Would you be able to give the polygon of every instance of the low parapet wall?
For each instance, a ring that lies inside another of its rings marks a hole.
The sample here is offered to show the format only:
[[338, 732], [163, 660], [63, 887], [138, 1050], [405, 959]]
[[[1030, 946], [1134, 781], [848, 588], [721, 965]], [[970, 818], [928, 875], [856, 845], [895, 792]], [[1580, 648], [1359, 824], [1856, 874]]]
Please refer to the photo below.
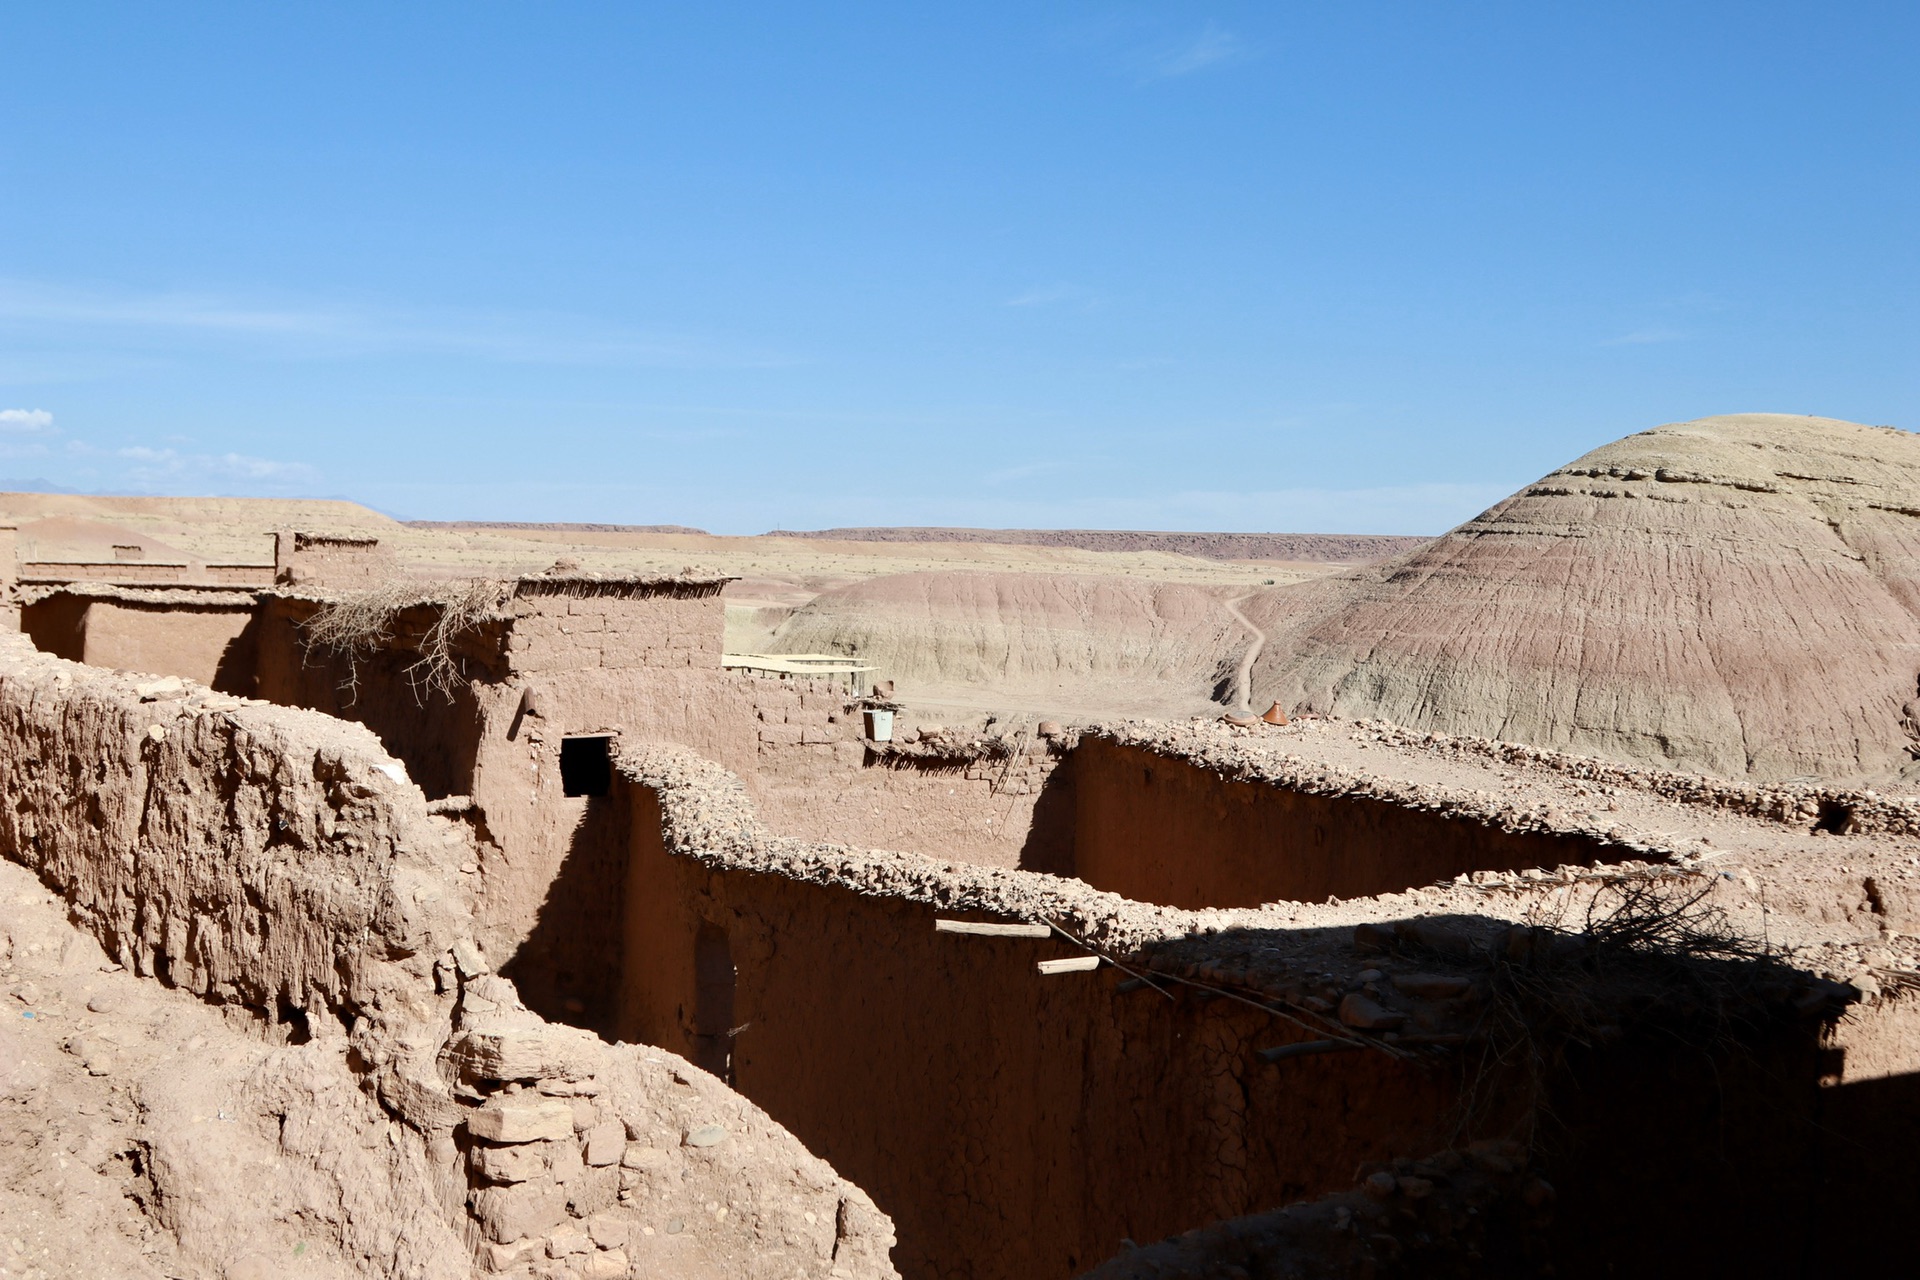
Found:
[[257, 595], [250, 591], [138, 588], [95, 583], [53, 588], [30, 588], [22, 594], [22, 629], [41, 651], [97, 667], [188, 678], [229, 693], [249, 695], [254, 689]]
[[1469, 873], [1589, 864], [1605, 856], [1605, 844], [1583, 833], [1510, 829], [1485, 815], [1407, 803], [1407, 797], [1363, 794], [1294, 778], [1232, 777], [1208, 766], [1205, 755], [1178, 754], [1166, 742], [1088, 735], [1071, 757], [1075, 794], [1074, 873], [1089, 884], [1140, 900], [1187, 908], [1251, 906], [1278, 901], [1314, 902], [1395, 892]]

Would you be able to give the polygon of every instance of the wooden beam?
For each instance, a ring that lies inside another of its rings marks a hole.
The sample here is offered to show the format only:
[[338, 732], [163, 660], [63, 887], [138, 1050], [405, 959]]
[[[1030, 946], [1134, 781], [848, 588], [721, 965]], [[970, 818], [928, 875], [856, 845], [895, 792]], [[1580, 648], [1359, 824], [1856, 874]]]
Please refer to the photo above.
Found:
[[1097, 969], [1102, 964], [1102, 957], [1094, 955], [1042, 961], [1037, 964], [1038, 972], [1043, 975], [1077, 972], [1085, 972]]
[[984, 923], [936, 918], [934, 930], [938, 933], [945, 933], [984, 936], [1030, 938], [1044, 939], [1052, 936], [1053, 930], [1051, 926], [1041, 923]]

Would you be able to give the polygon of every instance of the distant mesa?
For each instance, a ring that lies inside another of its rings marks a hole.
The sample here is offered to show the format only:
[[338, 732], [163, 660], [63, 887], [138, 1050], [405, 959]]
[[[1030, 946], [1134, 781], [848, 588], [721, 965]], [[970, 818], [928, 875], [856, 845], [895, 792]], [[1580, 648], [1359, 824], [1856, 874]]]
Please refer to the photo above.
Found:
[[1373, 568], [1262, 592], [1242, 608], [1270, 637], [1253, 674], [1255, 691], [1290, 706], [1752, 779], [1913, 779], [1920, 774], [1920, 435], [1817, 417], [1750, 413], [1663, 426], [1610, 443], [1558, 469], [1430, 544]]
[[683, 535], [709, 536], [705, 530], [687, 526], [670, 524], [644, 525], [568, 522], [454, 521], [408, 520], [403, 523], [410, 527], [434, 530], [481, 530], [496, 529], [553, 532], [675, 534]]
[[870, 528], [838, 528], [810, 531], [775, 531], [765, 536], [818, 540], [884, 542], [944, 542], [1056, 547], [1106, 552], [1159, 552], [1219, 560], [1265, 560], [1322, 563], [1368, 563], [1404, 553], [1429, 542], [1430, 538], [1405, 536], [1265, 533], [1222, 533], [1080, 529], [1058, 530], [921, 527], [878, 527]]
[[[816, 541], [908, 543], [953, 543], [1048, 547], [1116, 553], [1156, 552], [1225, 561], [1255, 560], [1310, 563], [1363, 564], [1383, 560], [1426, 544], [1430, 538], [1383, 535], [1183, 532], [1179, 531], [992, 529], [957, 527], [848, 527], [805, 531], [775, 529], [758, 538]], [[708, 535], [705, 530], [681, 525], [632, 525], [593, 523], [416, 520], [405, 523], [417, 528], [451, 530], [517, 530], [551, 532]]]

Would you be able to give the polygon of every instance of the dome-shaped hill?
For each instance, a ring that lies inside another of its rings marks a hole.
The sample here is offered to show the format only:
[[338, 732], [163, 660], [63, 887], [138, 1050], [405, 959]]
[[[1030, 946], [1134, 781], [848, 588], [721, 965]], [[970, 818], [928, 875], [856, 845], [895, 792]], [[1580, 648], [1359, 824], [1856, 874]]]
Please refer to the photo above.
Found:
[[1885, 778], [1914, 771], [1920, 728], [1920, 435], [1814, 417], [1754, 413], [1664, 426], [1608, 444], [1545, 477], [1433, 543], [1397, 560], [1333, 580], [1268, 591], [1242, 607], [1271, 637], [1255, 673], [1254, 693], [1309, 708], [1737, 776]]

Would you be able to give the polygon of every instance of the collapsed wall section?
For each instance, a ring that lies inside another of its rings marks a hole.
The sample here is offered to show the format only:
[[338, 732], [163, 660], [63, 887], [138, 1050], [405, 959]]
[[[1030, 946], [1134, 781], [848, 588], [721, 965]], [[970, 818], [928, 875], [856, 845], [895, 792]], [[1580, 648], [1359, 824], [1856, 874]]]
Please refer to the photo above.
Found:
[[10, 801], [0, 813], [0, 850], [59, 886], [128, 966], [213, 997], [253, 1006], [351, 1010], [363, 960], [386, 959], [385, 946], [426, 927], [393, 888], [405, 849], [431, 849], [424, 810], [395, 807], [393, 795], [412, 791], [401, 768], [364, 729], [173, 683], [165, 693], [144, 697], [128, 680], [24, 651], [24, 641], [1, 637], [6, 645], [0, 676], [0, 780]]

